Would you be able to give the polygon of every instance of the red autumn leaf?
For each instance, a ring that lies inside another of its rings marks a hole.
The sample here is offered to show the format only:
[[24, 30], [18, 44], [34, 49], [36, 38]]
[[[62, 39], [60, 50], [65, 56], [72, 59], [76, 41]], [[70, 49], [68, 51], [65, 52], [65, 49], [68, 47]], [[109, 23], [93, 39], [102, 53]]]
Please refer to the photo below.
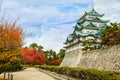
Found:
[[41, 65], [45, 64], [46, 60], [45, 55], [44, 54], [39, 52], [34, 49], [23, 49], [22, 53], [22, 57], [24, 61], [25, 62], [33, 64], [35, 63]]
[[61, 63], [57, 60], [52, 60], [51, 63], [53, 65], [59, 65]]

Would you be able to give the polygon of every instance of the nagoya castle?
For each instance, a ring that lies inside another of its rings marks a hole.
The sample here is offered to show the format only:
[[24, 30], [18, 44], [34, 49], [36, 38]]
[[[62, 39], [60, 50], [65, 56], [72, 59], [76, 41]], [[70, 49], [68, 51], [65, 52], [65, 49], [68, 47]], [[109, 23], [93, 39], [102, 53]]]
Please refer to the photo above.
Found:
[[[82, 46], [81, 46], [83, 41], [85, 40], [92, 39], [96, 38], [98, 43], [100, 42], [100, 38], [99, 40], [101, 32], [106, 26], [106, 23], [110, 21], [108, 20], [103, 20], [100, 18], [104, 16], [104, 14], [100, 14], [95, 11], [94, 8], [89, 12], [85, 12], [83, 16], [79, 19], [77, 23], [74, 27], [74, 32], [68, 36], [66, 42], [65, 41], [66, 47], [66, 52], [72, 51], [78, 49], [82, 48]], [[97, 48], [99, 45], [96, 45]]]
[[83, 48], [82, 44], [83, 46], [82, 42], [86, 40], [92, 39], [96, 39], [96, 45], [95, 43], [94, 46], [99, 47], [99, 45], [97, 43], [98, 43], [102, 40], [100, 40], [100, 36], [102, 31], [107, 25], [106, 25], [109, 20], [104, 20], [100, 19], [104, 16], [104, 14], [100, 14], [94, 10], [94, 8], [92, 8], [92, 10], [89, 12], [85, 12], [83, 16], [79, 19], [74, 27], [74, 29], [73, 33], [68, 36], [66, 42], [65, 41], [66, 47], [65, 45], [66, 51], [65, 57], [64, 59], [60, 66], [66, 66], [75, 67], [79, 65], [81, 57], [82, 57], [83, 53], [83, 51], [81, 49]]

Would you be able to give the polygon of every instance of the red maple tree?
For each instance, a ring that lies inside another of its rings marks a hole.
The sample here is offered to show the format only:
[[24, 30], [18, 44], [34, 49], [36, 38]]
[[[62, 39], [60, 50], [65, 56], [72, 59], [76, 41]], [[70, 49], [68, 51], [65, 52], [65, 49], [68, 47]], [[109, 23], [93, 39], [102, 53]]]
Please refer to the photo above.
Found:
[[22, 57], [24, 62], [33, 64], [37, 64], [41, 65], [45, 64], [46, 60], [46, 58], [44, 54], [40, 52], [39, 52], [35, 49], [26, 49], [26, 48], [22, 50]]

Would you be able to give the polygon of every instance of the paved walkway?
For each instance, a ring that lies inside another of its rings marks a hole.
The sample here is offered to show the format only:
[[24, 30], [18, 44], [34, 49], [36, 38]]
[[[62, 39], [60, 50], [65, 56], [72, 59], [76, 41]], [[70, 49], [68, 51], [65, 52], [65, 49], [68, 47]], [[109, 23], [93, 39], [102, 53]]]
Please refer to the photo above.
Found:
[[[22, 71], [16, 72], [12, 72], [12, 73], [14, 77], [14, 79], [12, 80], [56, 80], [54, 78], [46, 74], [41, 72], [34, 68], [28, 68]], [[3, 78], [3, 74], [1, 74], [0, 77]]]

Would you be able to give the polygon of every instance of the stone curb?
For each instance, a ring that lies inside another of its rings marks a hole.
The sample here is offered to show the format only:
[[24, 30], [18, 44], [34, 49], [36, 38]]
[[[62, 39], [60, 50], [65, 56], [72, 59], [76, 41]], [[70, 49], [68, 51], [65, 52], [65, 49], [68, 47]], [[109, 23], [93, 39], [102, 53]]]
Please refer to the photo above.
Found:
[[56, 79], [54, 80], [76, 80], [76, 79], [69, 77], [68, 77], [64, 75], [59, 74], [55, 72], [53, 72], [46, 70], [40, 69], [38, 68], [39, 71], [49, 75], [53, 77], [54, 78]]

